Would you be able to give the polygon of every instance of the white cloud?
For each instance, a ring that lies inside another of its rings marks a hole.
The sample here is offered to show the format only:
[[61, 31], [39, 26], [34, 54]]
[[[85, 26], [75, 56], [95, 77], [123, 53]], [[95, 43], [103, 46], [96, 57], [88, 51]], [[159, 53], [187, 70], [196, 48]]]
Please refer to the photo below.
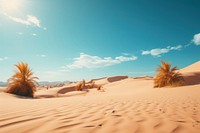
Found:
[[3, 61], [8, 59], [8, 57], [2, 57], [1, 59], [0, 57], [0, 61]]
[[129, 61], [136, 60], [138, 58], [135, 56], [127, 57], [123, 56], [119, 56], [114, 58], [116, 59], [114, 60], [119, 60], [121, 62]]
[[196, 34], [195, 34], [192, 41], [195, 45], [200, 45], [200, 33]]
[[183, 46], [185, 47], [185, 48], [190, 46], [192, 44], [192, 40], [191, 42]]
[[17, 32], [18, 35], [23, 35], [23, 33], [21, 32]]
[[122, 53], [122, 55], [123, 55], [127, 56], [131, 54], [127, 53]]
[[41, 54], [36, 55], [39, 57], [43, 57], [43, 58], [47, 57], [47, 55]]
[[182, 45], [179, 45], [175, 46], [171, 46], [173, 47], [169, 46], [165, 48], [158, 48], [150, 50], [144, 50], [142, 51], [142, 55], [149, 55], [149, 54], [156, 57], [160, 57], [162, 54], [167, 53], [173, 50], [180, 50], [182, 47]]
[[23, 20], [23, 19], [10, 16], [8, 16], [8, 18], [18, 23], [20, 23], [26, 25], [31, 25], [27, 20]]
[[40, 20], [35, 16], [31, 15], [27, 15], [26, 18], [27, 19], [23, 19], [18, 17], [14, 17], [9, 15], [5, 13], [3, 14], [6, 16], [11, 20], [18, 23], [29, 26], [35, 26], [39, 28], [41, 28], [45, 30], [48, 28], [44, 27], [41, 27]]
[[135, 56], [119, 56], [114, 58], [110, 57], [103, 57], [103, 58], [96, 56], [89, 55], [84, 53], [80, 53], [80, 57], [72, 59], [75, 61], [73, 63], [62, 67], [62, 69], [67, 70], [72, 69], [89, 68], [98, 68], [120, 64], [120, 63], [130, 61], [137, 60], [137, 57]]
[[178, 46], [174, 46], [172, 47], [168, 46], [167, 48], [171, 50], [180, 50], [182, 47], [182, 45], [176, 45]]
[[34, 33], [31, 35], [36, 36], [38, 35]]
[[146, 55], [151, 54], [153, 56], [160, 56], [160, 54], [167, 53], [169, 52], [169, 49], [163, 48], [164, 49], [157, 48], [155, 49], [150, 50], [142, 51], [142, 55]]
[[36, 25], [34, 26], [40, 27], [40, 20], [36, 17], [31, 15], [27, 15], [27, 20], [26, 21], [33, 25]]
[[37, 17], [31, 15], [27, 15], [27, 18], [25, 19], [15, 17], [7, 15], [5, 15], [9, 17], [8, 18], [18, 23], [26, 25], [30, 25], [40, 27], [40, 22], [38, 18], [37, 20]]

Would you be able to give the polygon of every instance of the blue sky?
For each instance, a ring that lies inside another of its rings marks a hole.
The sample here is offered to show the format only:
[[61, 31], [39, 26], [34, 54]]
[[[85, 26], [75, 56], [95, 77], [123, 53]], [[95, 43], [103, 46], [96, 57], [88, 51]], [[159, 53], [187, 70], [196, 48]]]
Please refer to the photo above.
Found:
[[6, 81], [13, 73], [14, 68], [13, 64], [23, 61], [28, 63], [34, 72], [42, 81], [77, 80], [96, 78], [104, 76], [123, 75], [133, 76], [144, 75], [153, 75], [156, 67], [160, 64], [160, 60], [170, 61], [173, 65], [177, 65], [181, 68], [200, 60], [199, 52], [200, 50], [200, 2], [197, 0], [154, 0], [150, 1], [144, 0], [50, 0], [0, 0], [0, 45], [1, 49], [0, 54], [0, 81]]

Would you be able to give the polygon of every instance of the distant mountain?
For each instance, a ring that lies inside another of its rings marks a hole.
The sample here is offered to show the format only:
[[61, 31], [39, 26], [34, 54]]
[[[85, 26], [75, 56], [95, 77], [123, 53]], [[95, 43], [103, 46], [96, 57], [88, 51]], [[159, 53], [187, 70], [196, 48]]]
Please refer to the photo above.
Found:
[[71, 81], [52, 81], [54, 82], [46, 81], [41, 81], [39, 82], [38, 82], [40, 86], [54, 85], [67, 83]]
[[[71, 81], [52, 81], [54, 82], [46, 81], [41, 81], [39, 82], [38, 82], [40, 86], [54, 85], [67, 83]], [[7, 86], [7, 82], [0, 81], [0, 86], [5, 87], [3, 86]]]
[[5, 87], [3, 86], [7, 86], [7, 82], [4, 82], [0, 81], [0, 86]]

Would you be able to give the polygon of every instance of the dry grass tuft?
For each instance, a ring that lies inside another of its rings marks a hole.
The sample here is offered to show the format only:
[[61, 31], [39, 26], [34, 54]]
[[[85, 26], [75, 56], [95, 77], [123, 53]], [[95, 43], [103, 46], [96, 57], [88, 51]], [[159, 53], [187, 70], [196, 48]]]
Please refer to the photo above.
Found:
[[8, 93], [16, 94], [17, 95], [30, 97], [34, 97], [34, 93], [36, 90], [36, 84], [37, 84], [36, 80], [38, 79], [37, 77], [33, 77], [33, 73], [29, 67], [27, 63], [22, 62], [17, 64], [16, 63], [17, 70], [16, 70], [14, 75], [8, 80], [8, 84], [9, 84], [6, 91]]
[[81, 84], [81, 82], [77, 84], [75, 88], [76, 91], [81, 91], [82, 82]]
[[99, 85], [97, 89], [97, 90], [101, 92], [105, 92], [104, 87], [101, 85]]
[[78, 83], [75, 88], [76, 91], [82, 91], [85, 86], [85, 80], [83, 80], [83, 81]]
[[97, 88], [98, 91], [104, 92], [106, 90], [104, 90], [102, 85], [98, 85]]
[[82, 81], [82, 86], [80, 87], [84, 88], [85, 86], [85, 80]]
[[156, 70], [158, 73], [159, 74], [155, 75], [154, 80], [154, 88], [158, 88], [168, 86], [175, 87], [184, 85], [185, 83], [183, 76], [182, 77], [181, 73], [177, 72], [178, 68], [177, 66], [176, 66], [172, 68], [171, 67], [171, 63], [167, 63], [163, 61], [161, 61], [162, 65], [157, 68]]
[[104, 86], [95, 84], [94, 80], [92, 83], [88, 83], [86, 84], [85, 80], [84, 80], [80, 82], [75, 86], [75, 90], [78, 91], [82, 91], [86, 89], [90, 89], [95, 88], [99, 91], [104, 91], [103, 87]]
[[99, 85], [97, 88], [97, 90], [101, 90], [102, 89], [102, 85]]
[[88, 85], [88, 88], [91, 89], [95, 87], [95, 82], [93, 81], [92, 83]]

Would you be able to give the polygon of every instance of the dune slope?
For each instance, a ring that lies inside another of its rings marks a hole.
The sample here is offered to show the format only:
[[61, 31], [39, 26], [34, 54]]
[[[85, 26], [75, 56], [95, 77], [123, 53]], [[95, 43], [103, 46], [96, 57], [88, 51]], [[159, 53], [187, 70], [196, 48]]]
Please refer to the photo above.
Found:
[[106, 92], [100, 92], [96, 90], [91, 90], [91, 92], [81, 95], [71, 97], [36, 99], [29, 99], [19, 98], [9, 94], [0, 93], [0, 133], [14, 133], [16, 132], [21, 133], [27, 132], [34, 133], [42, 133], [46, 132], [51, 133], [95, 133], [151, 133], [155, 132], [158, 133], [200, 133], [200, 85], [186, 86], [174, 88], [160, 88], [158, 89], [152, 88], [153, 84], [153, 80], [133, 79], [130, 78], [110, 83], [104, 86]]
[[183, 75], [186, 81], [187, 86], [188, 85], [191, 85], [200, 84], [200, 61], [197, 62], [182, 69], [180, 71]]

